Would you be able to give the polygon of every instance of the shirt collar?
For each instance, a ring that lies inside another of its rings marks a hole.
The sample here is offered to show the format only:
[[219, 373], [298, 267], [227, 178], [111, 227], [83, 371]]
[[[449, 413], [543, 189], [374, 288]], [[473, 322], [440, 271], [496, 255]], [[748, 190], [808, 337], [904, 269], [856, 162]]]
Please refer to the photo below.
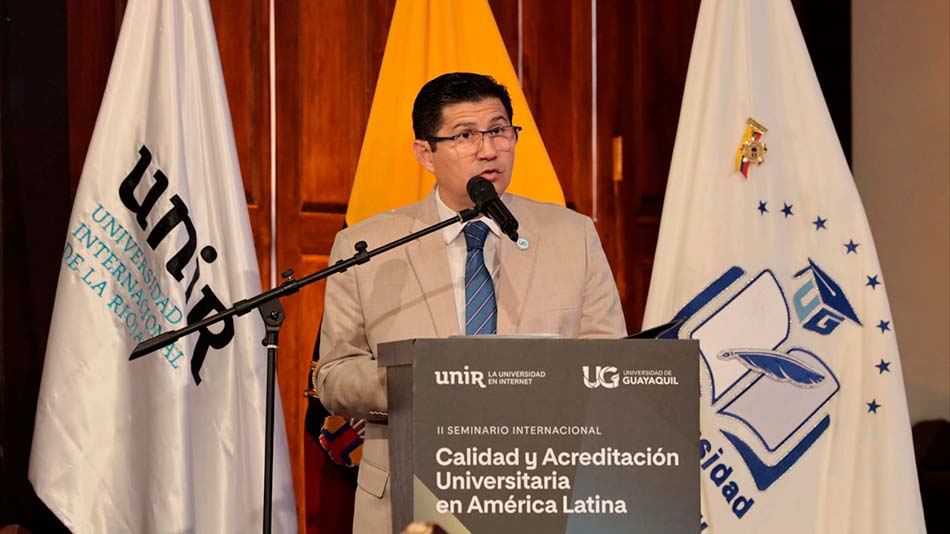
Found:
[[[442, 201], [437, 184], [435, 187], [434, 194], [439, 220], [444, 220], [452, 217], [456, 217], [459, 214], [450, 208]], [[459, 222], [442, 229], [442, 235], [445, 245], [452, 243], [461, 233], [464, 226], [460, 223]], [[475, 220], [479, 220], [485, 223], [493, 234], [498, 237], [502, 236], [500, 228], [495, 221], [480, 214]]]

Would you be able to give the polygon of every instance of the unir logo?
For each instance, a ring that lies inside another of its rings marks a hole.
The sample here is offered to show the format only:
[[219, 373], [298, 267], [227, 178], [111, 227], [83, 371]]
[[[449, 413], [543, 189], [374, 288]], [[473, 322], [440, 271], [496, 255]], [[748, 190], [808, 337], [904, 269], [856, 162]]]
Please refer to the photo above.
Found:
[[[186, 243], [165, 263], [165, 270], [178, 282], [185, 284], [185, 301], [189, 303], [200, 278], [201, 260], [210, 265], [217, 259], [217, 252], [213, 246], [205, 246], [197, 255], [198, 236], [187, 206], [179, 195], [173, 194], [168, 198], [169, 208], [152, 226], [147, 219], [168, 188], [169, 181], [163, 170], [157, 169], [151, 176], [152, 182], [141, 201], [134, 193], [145, 177], [148, 168], [152, 161], [152, 153], [144, 144], [139, 151], [139, 161], [119, 186], [118, 195], [123, 204], [135, 217], [136, 222], [143, 231], [151, 229], [145, 241], [153, 252], [169, 237], [177, 234], [186, 236]], [[207, 327], [201, 329], [191, 357], [191, 372], [196, 385], [201, 383], [200, 371], [210, 348], [222, 349], [232, 341], [234, 334], [233, 321], [230, 317], [221, 321], [220, 332], [213, 332]], [[188, 325], [227, 309], [208, 284], [201, 284], [200, 289], [200, 298], [192, 305], [187, 314]], [[187, 281], [185, 270], [192, 264], [194, 269]]]
[[469, 366], [465, 365], [462, 370], [434, 371], [435, 383], [439, 385], [476, 385], [483, 389], [486, 388], [484, 381], [484, 372], [475, 370], [470, 370]]

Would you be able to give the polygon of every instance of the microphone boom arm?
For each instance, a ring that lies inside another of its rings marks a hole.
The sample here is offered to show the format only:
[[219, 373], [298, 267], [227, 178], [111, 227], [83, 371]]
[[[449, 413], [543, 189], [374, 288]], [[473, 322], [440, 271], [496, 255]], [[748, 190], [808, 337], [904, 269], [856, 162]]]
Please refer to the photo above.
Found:
[[139, 343], [128, 359], [135, 360], [173, 343], [184, 336], [235, 315], [242, 316], [257, 308], [265, 324], [265, 337], [262, 342], [267, 351], [266, 404], [265, 411], [265, 443], [262, 533], [270, 534], [273, 496], [273, 450], [275, 409], [276, 365], [279, 331], [286, 315], [279, 298], [295, 293], [305, 286], [358, 265], [368, 262], [372, 257], [395, 248], [452, 224], [465, 222], [477, 216], [478, 210], [469, 208], [448, 219], [370, 251], [365, 241], [359, 241], [354, 246], [356, 252], [351, 258], [339, 261], [325, 269], [306, 276], [298, 281], [294, 279], [292, 270], [283, 271], [282, 277], [286, 280], [277, 287], [250, 298], [235, 303], [231, 308], [176, 330], [164, 333]]
[[242, 316], [260, 307], [263, 303], [295, 293], [305, 286], [333, 275], [345, 271], [351, 267], [368, 262], [371, 258], [455, 223], [463, 223], [476, 217], [480, 212], [474, 208], [470, 208], [458, 213], [456, 217], [450, 218], [372, 250], [367, 250], [366, 241], [360, 241], [355, 244], [356, 253], [348, 259], [338, 261], [333, 265], [297, 280], [292, 277], [292, 269], [281, 274], [286, 280], [279, 286], [253, 297], [236, 302], [231, 308], [176, 330], [169, 331], [139, 343], [132, 352], [129, 360], [135, 360], [168, 345], [189, 334], [232, 316]]

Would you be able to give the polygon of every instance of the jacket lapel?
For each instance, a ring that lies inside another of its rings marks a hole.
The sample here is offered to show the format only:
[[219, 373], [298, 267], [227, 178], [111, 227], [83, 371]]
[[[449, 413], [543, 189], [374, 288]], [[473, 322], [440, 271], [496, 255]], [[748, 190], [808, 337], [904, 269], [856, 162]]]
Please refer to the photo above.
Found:
[[506, 236], [502, 236], [498, 257], [498, 286], [496, 290], [498, 311], [497, 326], [497, 334], [511, 334], [516, 333], [525, 302], [537, 255], [540, 237], [532, 230], [532, 222], [529, 216], [519, 209], [518, 201], [510, 195], [504, 194], [502, 199], [519, 221], [519, 235], [528, 241], [528, 247], [523, 250]]
[[[454, 291], [449, 270], [446, 250], [441, 232], [435, 232], [406, 245], [407, 253], [413, 270], [421, 287], [438, 337], [443, 338], [459, 334], [459, 330]], [[430, 193], [419, 204], [419, 210], [410, 232], [416, 232], [438, 222], [438, 213], [435, 206], [434, 193]]]

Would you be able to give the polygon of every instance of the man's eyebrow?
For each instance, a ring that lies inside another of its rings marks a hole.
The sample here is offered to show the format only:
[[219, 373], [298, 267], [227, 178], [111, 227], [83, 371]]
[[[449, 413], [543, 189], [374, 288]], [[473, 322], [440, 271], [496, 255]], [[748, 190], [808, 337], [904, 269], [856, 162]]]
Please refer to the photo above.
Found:
[[462, 122], [454, 124], [452, 128], [454, 130], [460, 128], [472, 129], [476, 127], [476, 123], [473, 121], [465, 121], [467, 122]]
[[[453, 125], [452, 130], [456, 130], [460, 128], [470, 129], [474, 129], [477, 127], [477, 123], [474, 121], [465, 121]], [[489, 124], [496, 123], [499, 121], [503, 121], [507, 124], [508, 119], [506, 115], [501, 114], [489, 120]]]

